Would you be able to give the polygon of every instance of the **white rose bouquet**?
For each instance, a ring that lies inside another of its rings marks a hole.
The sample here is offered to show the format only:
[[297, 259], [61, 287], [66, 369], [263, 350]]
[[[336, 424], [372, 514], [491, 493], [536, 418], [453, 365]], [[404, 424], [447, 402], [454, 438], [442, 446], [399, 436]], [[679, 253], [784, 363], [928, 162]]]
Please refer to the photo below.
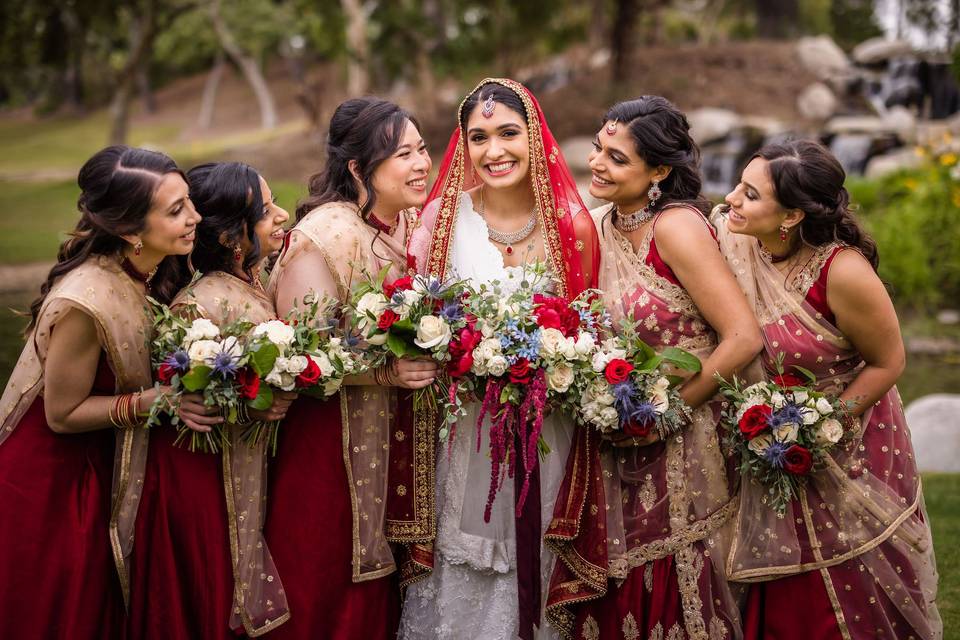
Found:
[[[358, 341], [338, 329], [337, 314], [339, 310], [336, 301], [326, 298], [321, 299], [311, 293], [304, 298], [302, 305], [296, 305], [285, 320], [272, 320], [256, 325], [251, 329], [248, 342], [251, 361], [257, 365], [256, 370], [261, 373], [256, 382], [256, 394], [249, 404], [251, 408], [265, 410], [273, 404], [273, 389], [303, 393], [323, 399], [338, 392], [345, 376], [363, 373], [367, 367], [367, 359], [357, 347]], [[245, 440], [253, 442], [268, 436], [272, 452], [276, 452], [278, 424], [255, 421], [248, 425], [243, 435]]]
[[190, 451], [218, 452], [223, 443], [222, 427], [216, 427], [208, 433], [198, 433], [181, 424], [177, 410], [183, 393], [201, 393], [205, 405], [218, 407], [229, 420], [235, 422], [239, 411], [256, 399], [256, 381], [262, 364], [248, 351], [246, 336], [252, 324], [242, 319], [222, 328], [207, 319], [199, 317], [195, 308], [187, 305], [182, 314], [173, 314], [168, 306], [149, 298], [154, 316], [155, 337], [151, 344], [151, 357], [158, 383], [172, 386], [172, 392], [159, 395], [150, 409], [147, 427], [159, 425], [161, 413], [169, 415], [171, 422], [178, 430], [177, 444], [188, 439]]
[[690, 410], [677, 393], [676, 386], [684, 379], [676, 374], [682, 371], [697, 373], [702, 368], [699, 359], [691, 353], [676, 347], [668, 347], [658, 353], [638, 337], [633, 319], [626, 319], [618, 335], [605, 339], [592, 354], [590, 367], [582, 371], [577, 380], [578, 411], [574, 413], [582, 424], [592, 426], [604, 434], [619, 433], [644, 438], [654, 431], [663, 439], [682, 428], [689, 420]]
[[745, 387], [735, 376], [732, 383], [720, 378], [721, 392], [727, 400], [724, 417], [728, 433], [725, 443], [732, 453], [739, 457], [741, 473], [768, 488], [765, 500], [781, 515], [808, 481], [810, 475], [823, 468], [829, 455], [846, 438], [849, 431], [843, 426], [851, 421], [846, 403], [815, 390], [816, 377], [803, 367], [794, 367], [801, 376], [782, 372], [782, 354], [777, 363], [778, 374], [769, 381], [759, 382]]

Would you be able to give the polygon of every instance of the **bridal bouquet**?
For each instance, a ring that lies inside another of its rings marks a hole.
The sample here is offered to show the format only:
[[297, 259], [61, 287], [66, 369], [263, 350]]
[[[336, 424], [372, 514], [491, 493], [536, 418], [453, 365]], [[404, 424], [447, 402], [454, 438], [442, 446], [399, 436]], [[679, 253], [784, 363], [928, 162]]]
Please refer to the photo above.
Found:
[[375, 278], [367, 278], [354, 287], [349, 303], [353, 327], [371, 348], [372, 366], [383, 363], [387, 357], [430, 358], [445, 365], [445, 372], [429, 389], [418, 391], [414, 396], [415, 406], [425, 402], [439, 409], [445, 417], [441, 433], [462, 413], [462, 395], [469, 390], [459, 382], [466, 372], [462, 370], [462, 357], [466, 349], [472, 349], [475, 334], [472, 321], [464, 312], [464, 301], [471, 295], [468, 287], [461, 281], [441, 281], [435, 277], [422, 275], [408, 276], [387, 282], [385, 269]]
[[619, 432], [627, 436], [646, 437], [654, 429], [663, 440], [669, 434], [680, 430], [689, 420], [690, 410], [677, 393], [676, 387], [683, 378], [664, 370], [668, 368], [696, 373], [702, 368], [699, 359], [687, 351], [674, 347], [668, 347], [657, 353], [638, 336], [633, 321], [626, 320], [620, 333], [603, 341], [592, 356], [591, 367], [584, 370], [577, 380], [577, 409], [574, 414], [582, 424], [592, 426], [604, 434]]
[[222, 328], [207, 319], [198, 317], [195, 309], [188, 304], [185, 315], [196, 319], [173, 313], [168, 306], [150, 299], [154, 315], [155, 337], [151, 344], [151, 357], [159, 384], [170, 385], [173, 392], [159, 395], [151, 407], [147, 422], [148, 427], [159, 425], [161, 413], [169, 414], [172, 424], [178, 429], [177, 444], [189, 438], [190, 451], [218, 452], [223, 440], [222, 427], [217, 427], [206, 433], [197, 432], [181, 424], [177, 409], [184, 393], [200, 393], [206, 406], [217, 406], [230, 421], [235, 421], [241, 405], [258, 397], [258, 376], [264, 374], [264, 363], [245, 348], [245, 337], [252, 324], [242, 319]]
[[[337, 309], [334, 301], [309, 294], [300, 306], [296, 304], [285, 320], [271, 320], [257, 325], [250, 331], [248, 346], [251, 361], [257, 366], [251, 370], [251, 379], [248, 396], [250, 408], [265, 410], [273, 404], [273, 388], [285, 391], [295, 391], [320, 398], [327, 398], [338, 392], [346, 376], [361, 373], [366, 370], [366, 360], [356, 348], [356, 341], [338, 331], [334, 319]], [[268, 436], [271, 449], [275, 455], [278, 422], [253, 421], [246, 429], [242, 437], [247, 442], [257, 442]], [[254, 372], [260, 372], [260, 376], [253, 379]]]
[[[731, 383], [721, 379], [721, 392], [729, 402], [725, 415], [728, 430], [727, 445], [740, 457], [740, 471], [767, 487], [770, 505], [782, 516], [790, 502], [796, 498], [808, 480], [810, 474], [824, 467], [829, 454], [845, 437], [843, 422], [847, 414], [846, 404], [804, 385], [804, 380], [792, 374], [785, 374], [781, 371], [772, 381], [759, 382], [743, 388], [736, 377]], [[798, 371], [808, 378], [811, 384], [815, 382], [813, 374], [797, 366]]]
[[539, 292], [537, 284], [545, 280], [545, 267], [535, 264], [514, 291], [507, 291], [497, 282], [483, 286], [466, 299], [466, 313], [475, 320], [478, 341], [470, 357], [473, 388], [482, 402], [477, 422], [477, 446], [479, 451], [484, 417], [491, 416], [490, 442], [492, 465], [489, 493], [484, 518], [489, 521], [493, 502], [504, 475], [513, 478], [520, 463], [524, 466], [525, 480], [517, 502], [518, 514], [522, 508], [529, 486], [529, 478], [537, 463], [538, 452], [547, 452], [540, 437], [547, 405], [557, 409], [566, 403], [579, 369], [589, 366], [603, 317], [599, 302], [591, 302], [592, 291], [573, 302]]

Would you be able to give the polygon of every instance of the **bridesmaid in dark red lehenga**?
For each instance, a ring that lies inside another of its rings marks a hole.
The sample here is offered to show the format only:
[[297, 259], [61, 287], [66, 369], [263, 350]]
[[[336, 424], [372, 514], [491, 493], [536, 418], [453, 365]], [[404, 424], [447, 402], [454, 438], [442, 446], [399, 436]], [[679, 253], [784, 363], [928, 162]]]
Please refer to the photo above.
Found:
[[762, 360], [767, 378], [776, 376], [778, 359], [785, 369], [782, 385], [802, 384], [794, 365], [815, 374], [818, 390], [852, 404], [849, 418], [835, 424], [830, 441], [845, 436], [831, 451], [824, 467], [811, 473], [797, 496], [779, 516], [764, 502], [765, 486], [744, 479], [729, 565], [729, 579], [750, 583], [744, 614], [744, 635], [748, 640], [818, 638], [853, 640], [872, 638], [939, 639], [944, 634], [936, 603], [937, 577], [932, 541], [908, 427], [895, 383], [904, 367], [904, 353], [894, 306], [875, 271], [878, 263], [877, 246], [860, 228], [851, 210], [840, 163], [818, 143], [802, 140], [765, 146], [752, 158], [736, 188], [726, 198], [728, 209], [715, 215], [723, 252], [759, 318], [764, 341]]
[[[144, 639], [212, 640], [240, 635], [259, 636], [289, 619], [281, 578], [276, 571], [262, 537], [266, 483], [267, 441], [251, 444], [242, 440], [242, 425], [227, 424], [219, 452], [190, 451], [186, 443], [175, 443], [178, 431], [168, 424], [152, 429], [136, 525], [131, 570], [130, 638]], [[176, 296], [171, 305], [173, 311], [208, 319], [221, 328], [242, 317], [256, 324], [276, 319], [275, 309], [263, 291], [258, 278], [262, 257], [280, 248], [288, 213], [277, 205], [267, 184], [252, 167], [241, 163], [217, 163], [198, 166], [188, 172], [191, 199], [201, 216], [192, 263], [204, 275]], [[280, 420], [296, 394], [276, 390], [274, 406], [265, 411], [247, 410], [251, 420]]]
[[[418, 388], [428, 385], [437, 373], [433, 362], [400, 360], [373, 373], [347, 379], [339, 394], [324, 402], [302, 396], [294, 403], [281, 430], [279, 454], [271, 463], [266, 537], [283, 580], [292, 615], [291, 621], [268, 635], [272, 638], [349, 640], [355, 638], [383, 640], [394, 637], [399, 619], [398, 567], [387, 541], [424, 541], [432, 534], [432, 459], [419, 464], [398, 464], [398, 450], [417, 445], [417, 435], [399, 420], [395, 387]], [[375, 275], [388, 266], [388, 281], [403, 276], [406, 268], [406, 243], [413, 216], [407, 208], [422, 205], [426, 196], [425, 181], [431, 165], [418, 130], [408, 114], [392, 103], [372, 98], [352, 99], [338, 106], [330, 125], [326, 170], [311, 180], [310, 197], [297, 208], [298, 221], [272, 274], [268, 290], [282, 316], [310, 291], [346, 302], [352, 285], [367, 273]], [[416, 511], [398, 515], [391, 510], [393, 495], [410, 498], [418, 495]], [[404, 473], [405, 481], [388, 480], [388, 469]], [[432, 451], [433, 429], [427, 429], [428, 439]]]
[[[187, 199], [187, 185], [173, 162], [162, 154], [119, 146], [105, 149], [89, 159], [79, 173], [81, 219], [75, 236], [64, 244], [39, 298], [33, 305], [26, 345], [0, 402], [0, 629], [0, 637], [22, 640], [62, 638], [81, 639], [124, 638], [123, 592], [113, 563], [122, 559], [111, 547], [111, 491], [116, 445], [131, 442], [146, 408], [154, 398], [147, 342], [151, 324], [145, 308], [150, 273], [158, 270], [167, 279], [177, 267], [165, 256], [188, 253], [193, 244], [192, 230], [198, 219]], [[160, 299], [169, 299], [170, 289], [160, 286], [151, 292]]]

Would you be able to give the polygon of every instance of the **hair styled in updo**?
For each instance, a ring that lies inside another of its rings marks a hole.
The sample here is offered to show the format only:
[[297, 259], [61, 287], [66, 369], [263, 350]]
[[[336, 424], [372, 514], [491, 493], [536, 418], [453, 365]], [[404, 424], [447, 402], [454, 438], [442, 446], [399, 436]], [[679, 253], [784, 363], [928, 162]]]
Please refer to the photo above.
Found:
[[644, 95], [635, 99], [617, 103], [606, 112], [603, 122], [615, 121], [626, 126], [633, 139], [636, 153], [650, 167], [666, 166], [671, 168], [669, 175], [658, 184], [662, 194], [654, 206], [654, 210], [661, 210], [672, 204], [681, 203], [691, 204], [706, 214], [710, 211], [710, 203], [701, 195], [702, 181], [699, 169], [700, 151], [690, 134], [687, 117], [669, 101], [663, 97], [652, 95]]
[[765, 145], [752, 158], [766, 159], [776, 201], [785, 209], [800, 209], [805, 215], [800, 225], [801, 240], [812, 245], [821, 245], [835, 241], [840, 241], [859, 250], [876, 271], [879, 261], [876, 243], [862, 228], [850, 208], [850, 195], [844, 186], [845, 172], [838, 159], [819, 143], [808, 140], [792, 140], [787, 142]]
[[466, 131], [468, 121], [474, 110], [489, 98], [498, 103], [502, 104], [518, 114], [523, 118], [525, 123], [529, 123], [524, 105], [520, 97], [511, 89], [496, 82], [487, 82], [476, 89], [464, 100], [459, 115], [459, 123], [462, 131]]
[[[79, 172], [77, 181], [81, 192], [77, 202], [80, 218], [70, 236], [59, 248], [57, 259], [41, 288], [39, 297], [30, 306], [31, 319], [25, 331], [29, 332], [36, 324], [41, 307], [51, 288], [58, 279], [84, 263], [90, 256], [117, 254], [128, 244], [121, 236], [142, 233], [146, 226], [146, 217], [152, 207], [154, 195], [163, 177], [170, 173], [183, 174], [171, 158], [161, 153], [122, 145], [116, 145], [102, 149], [85, 162]], [[167, 256], [161, 262], [151, 282], [151, 295], [162, 302], [169, 302], [177, 291], [181, 270], [175, 257]]]
[[[364, 97], [347, 100], [338, 106], [330, 120], [326, 148], [326, 164], [322, 171], [309, 178], [309, 195], [297, 205], [296, 216], [298, 221], [318, 206], [331, 202], [347, 201], [359, 204], [361, 217], [366, 221], [375, 206], [377, 195], [373, 186], [373, 175], [380, 164], [389, 158], [400, 146], [407, 121], [411, 122], [419, 129], [419, 123], [411, 114], [394, 103], [374, 97]], [[349, 169], [350, 160], [356, 161], [358, 172], [367, 194], [366, 202], [359, 202], [360, 193], [355, 180]]]

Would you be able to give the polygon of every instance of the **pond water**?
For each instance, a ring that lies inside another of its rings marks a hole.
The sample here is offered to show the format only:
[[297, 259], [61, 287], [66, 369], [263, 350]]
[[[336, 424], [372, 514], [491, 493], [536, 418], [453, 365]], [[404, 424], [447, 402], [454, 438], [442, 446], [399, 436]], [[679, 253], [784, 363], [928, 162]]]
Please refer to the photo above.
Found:
[[[906, 369], [898, 384], [905, 405], [918, 397], [933, 393], [960, 393], [960, 355], [953, 354], [941, 356], [909, 356]], [[27, 318], [17, 315], [14, 310], [25, 311], [29, 306], [34, 294], [30, 293], [19, 293], [15, 294], [0, 294], [0, 385], [4, 388], [23, 346], [21, 333], [27, 322]]]

